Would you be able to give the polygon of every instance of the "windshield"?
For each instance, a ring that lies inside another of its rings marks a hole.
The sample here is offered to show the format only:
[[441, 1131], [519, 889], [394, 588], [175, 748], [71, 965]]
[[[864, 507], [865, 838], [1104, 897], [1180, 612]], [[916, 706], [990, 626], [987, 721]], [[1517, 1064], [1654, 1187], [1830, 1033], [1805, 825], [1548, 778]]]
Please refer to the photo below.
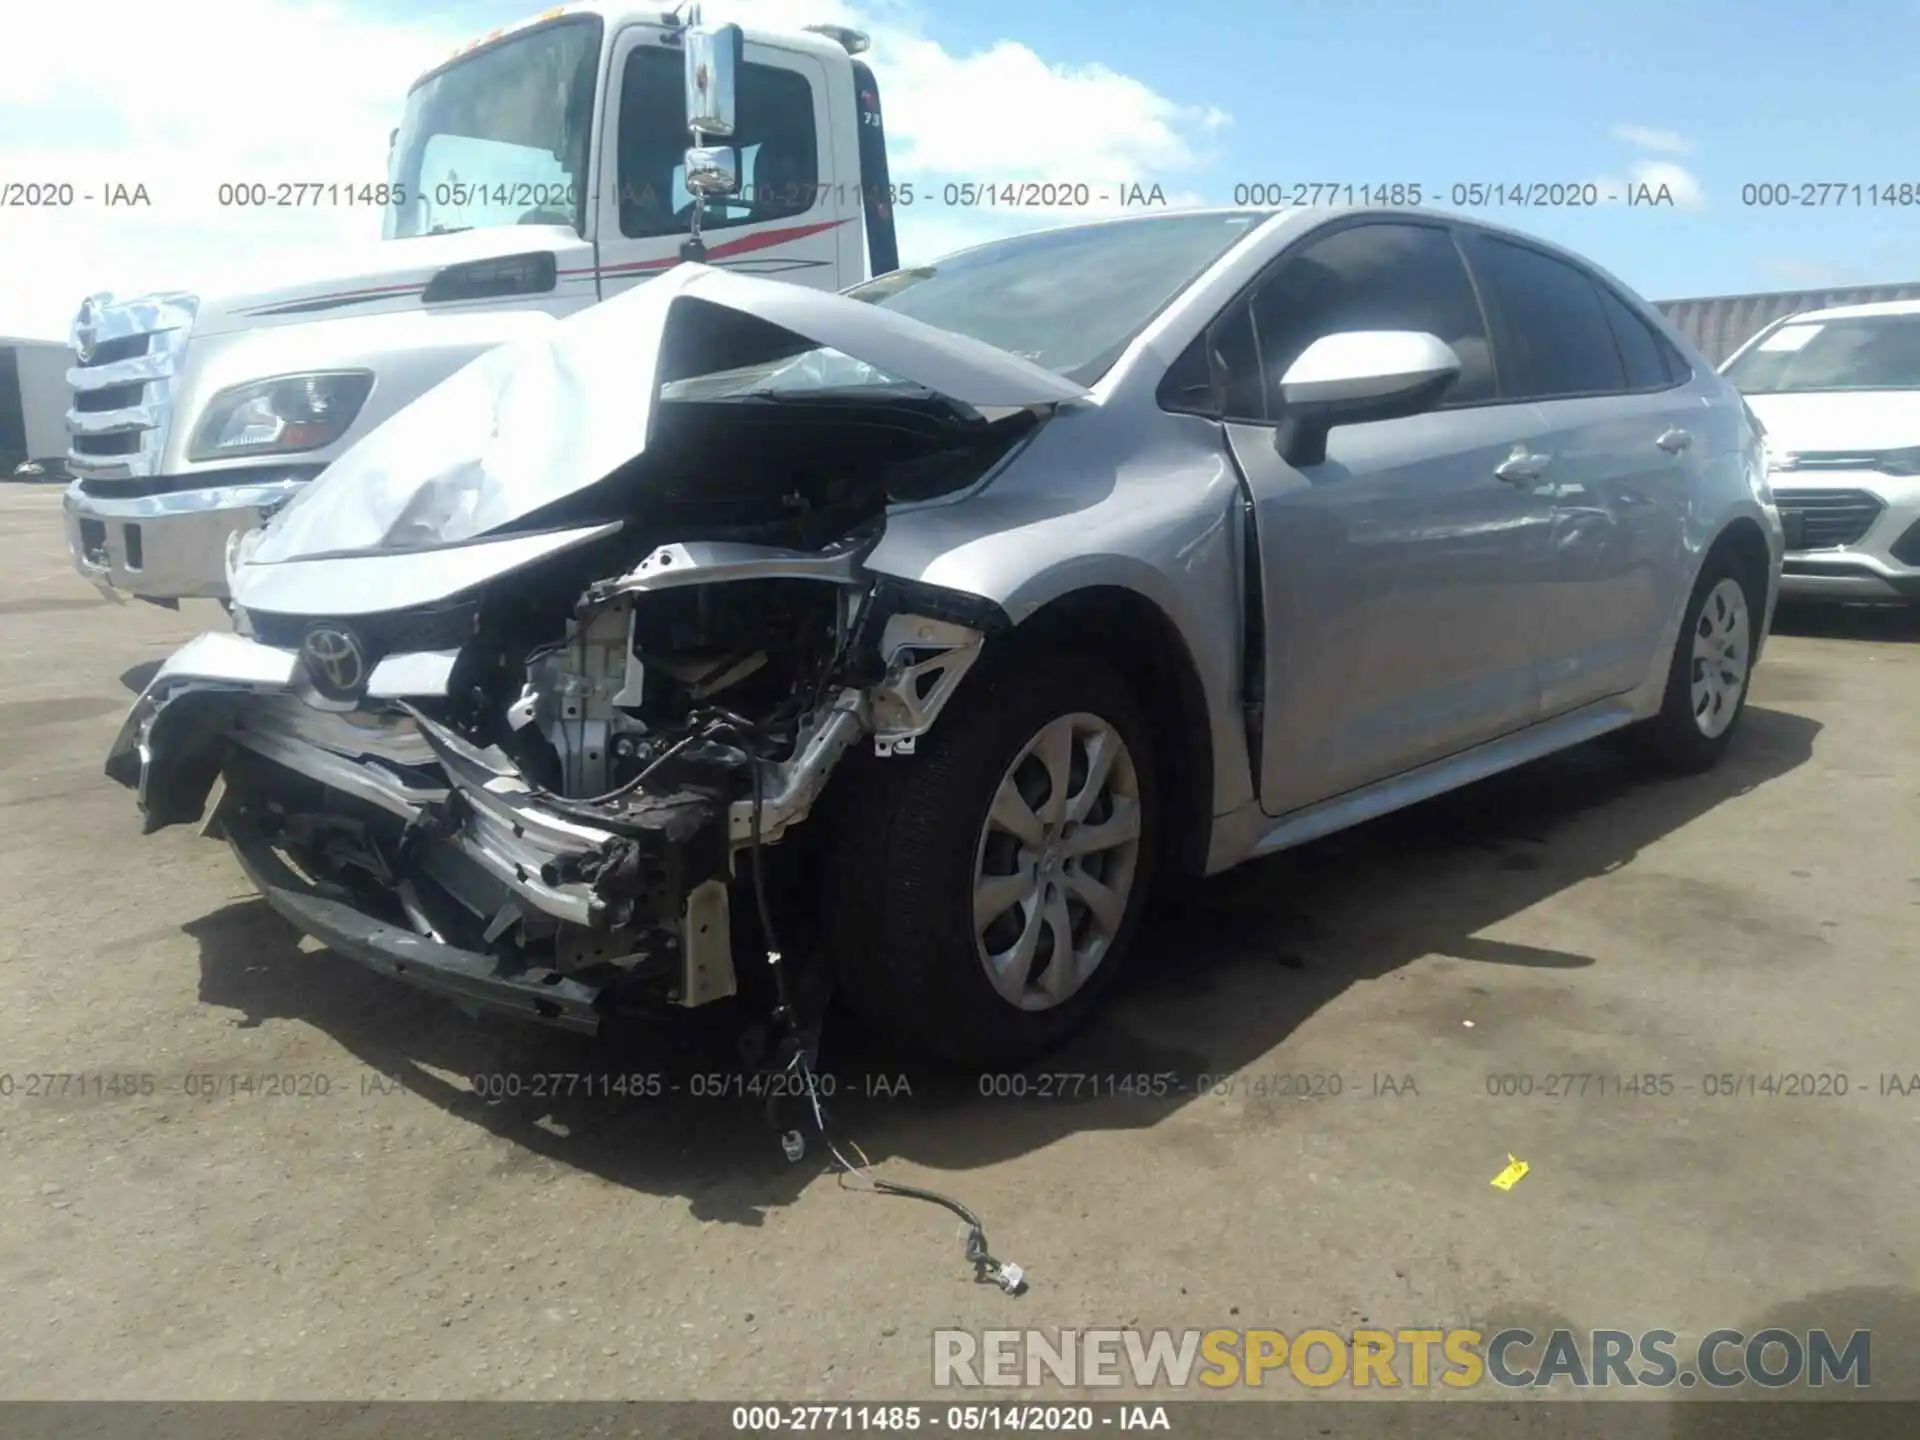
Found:
[[1786, 324], [1729, 365], [1726, 374], [1739, 390], [1746, 394], [1903, 389], [1920, 389], [1920, 315], [1897, 315]]
[[[1177, 294], [1266, 217], [1258, 212], [1209, 212], [1113, 222], [1035, 233], [983, 245], [926, 265], [892, 272], [844, 292], [851, 297], [1007, 350], [1085, 386], [1107, 372], [1127, 346]], [[815, 349], [797, 357], [678, 381], [662, 388], [662, 398], [679, 400], [901, 385], [896, 378], [831, 350]]]
[[388, 209], [383, 232], [388, 239], [515, 224], [567, 224], [581, 229], [602, 22], [591, 15], [554, 23], [481, 49], [435, 72], [412, 89], [389, 157], [389, 181], [402, 188], [405, 203]]

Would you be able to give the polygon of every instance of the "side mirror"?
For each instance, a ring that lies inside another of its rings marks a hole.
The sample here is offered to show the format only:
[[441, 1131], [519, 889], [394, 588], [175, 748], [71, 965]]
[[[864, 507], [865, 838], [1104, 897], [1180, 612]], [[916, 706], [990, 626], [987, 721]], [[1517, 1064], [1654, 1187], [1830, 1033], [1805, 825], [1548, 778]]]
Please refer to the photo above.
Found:
[[705, 199], [734, 194], [739, 190], [739, 151], [733, 146], [713, 146], [688, 149], [684, 156], [685, 187], [689, 194]]
[[1451, 347], [1431, 333], [1406, 331], [1352, 331], [1324, 336], [1310, 344], [1288, 369], [1278, 385], [1282, 419], [1275, 435], [1276, 450], [1296, 467], [1324, 462], [1328, 432], [1336, 426], [1412, 416], [1431, 409], [1462, 370], [1462, 361]]
[[729, 139], [734, 134], [737, 73], [743, 61], [744, 32], [738, 24], [729, 24], [714, 28], [694, 28], [685, 33], [684, 47], [687, 124], [698, 142], [706, 138]]

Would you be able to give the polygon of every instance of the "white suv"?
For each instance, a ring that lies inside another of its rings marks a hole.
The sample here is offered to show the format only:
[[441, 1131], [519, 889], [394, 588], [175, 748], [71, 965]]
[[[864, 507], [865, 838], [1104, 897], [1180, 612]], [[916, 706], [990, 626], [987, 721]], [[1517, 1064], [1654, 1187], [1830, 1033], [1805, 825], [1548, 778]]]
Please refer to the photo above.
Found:
[[1820, 310], [1789, 316], [1760, 332], [1728, 360], [1722, 372], [1736, 385], [1767, 430], [1771, 484], [1787, 536], [1781, 595], [1876, 602], [1920, 602], [1920, 301], [1901, 301]]

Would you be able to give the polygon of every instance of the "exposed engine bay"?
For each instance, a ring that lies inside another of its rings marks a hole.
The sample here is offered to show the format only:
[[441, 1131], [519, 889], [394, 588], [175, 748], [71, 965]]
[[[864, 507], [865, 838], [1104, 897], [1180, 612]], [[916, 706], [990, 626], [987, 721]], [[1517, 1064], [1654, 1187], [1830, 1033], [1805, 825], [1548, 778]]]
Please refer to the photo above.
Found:
[[235, 608], [236, 635], [206, 634], [174, 656], [140, 699], [108, 763], [108, 774], [139, 790], [148, 828], [196, 820], [229, 842], [274, 908], [351, 958], [478, 1008], [504, 1009], [589, 1032], [616, 1010], [703, 1006], [741, 991], [735, 911], [760, 902], [758, 855], [806, 819], [842, 756], [868, 739], [879, 756], [912, 752], [1005, 616], [980, 599], [864, 570], [891, 507], [954, 492], [986, 477], [1039, 423], [1030, 409], [991, 418], [931, 397], [892, 395], [883, 399], [663, 404], [645, 455], [513, 528], [529, 533], [592, 525], [594, 537], [430, 606], [337, 616]]

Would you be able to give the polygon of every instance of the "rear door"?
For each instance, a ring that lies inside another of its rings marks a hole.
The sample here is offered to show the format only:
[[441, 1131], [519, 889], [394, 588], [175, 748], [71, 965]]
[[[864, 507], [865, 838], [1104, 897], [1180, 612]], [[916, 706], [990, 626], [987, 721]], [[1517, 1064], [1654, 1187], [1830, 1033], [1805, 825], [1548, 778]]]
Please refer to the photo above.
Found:
[[[1499, 403], [1484, 317], [1447, 225], [1361, 218], [1317, 230], [1277, 259], [1246, 301], [1228, 309], [1209, 339], [1221, 373], [1229, 443], [1253, 498], [1265, 608], [1262, 803], [1270, 813], [1282, 813], [1412, 768], [1525, 725], [1536, 712], [1537, 591], [1544, 571], [1551, 504], [1528, 485], [1505, 482], [1495, 472], [1517, 452], [1533, 451], [1540, 420], [1530, 406]], [[1463, 373], [1434, 413], [1334, 429], [1324, 463], [1295, 469], [1275, 450], [1279, 378], [1312, 341], [1328, 333], [1385, 329], [1427, 331], [1448, 342], [1464, 360]]]
[[1494, 327], [1504, 392], [1535, 403], [1546, 424], [1542, 450], [1554, 457], [1540, 485], [1553, 507], [1550, 569], [1542, 594], [1541, 713], [1546, 718], [1636, 687], [1648, 674], [1676, 600], [1675, 577], [1682, 575], [1683, 509], [1694, 465], [1699, 406], [1686, 387], [1686, 364], [1605, 280], [1559, 256], [1511, 239], [1470, 230], [1463, 233], [1467, 255]]
[[[860, 187], [846, 182], [846, 160], [836, 155], [826, 67], [815, 55], [749, 42], [737, 82], [735, 146], [741, 155], [741, 188], [736, 195], [708, 203], [702, 226], [706, 264], [835, 290], [842, 285], [845, 254], [858, 254]], [[679, 263], [682, 243], [689, 235], [692, 201], [684, 186], [683, 154], [691, 142], [686, 122], [683, 54], [676, 33], [637, 23], [623, 30], [614, 45], [611, 82], [602, 122], [602, 160], [596, 218], [600, 294], [604, 299]]]

